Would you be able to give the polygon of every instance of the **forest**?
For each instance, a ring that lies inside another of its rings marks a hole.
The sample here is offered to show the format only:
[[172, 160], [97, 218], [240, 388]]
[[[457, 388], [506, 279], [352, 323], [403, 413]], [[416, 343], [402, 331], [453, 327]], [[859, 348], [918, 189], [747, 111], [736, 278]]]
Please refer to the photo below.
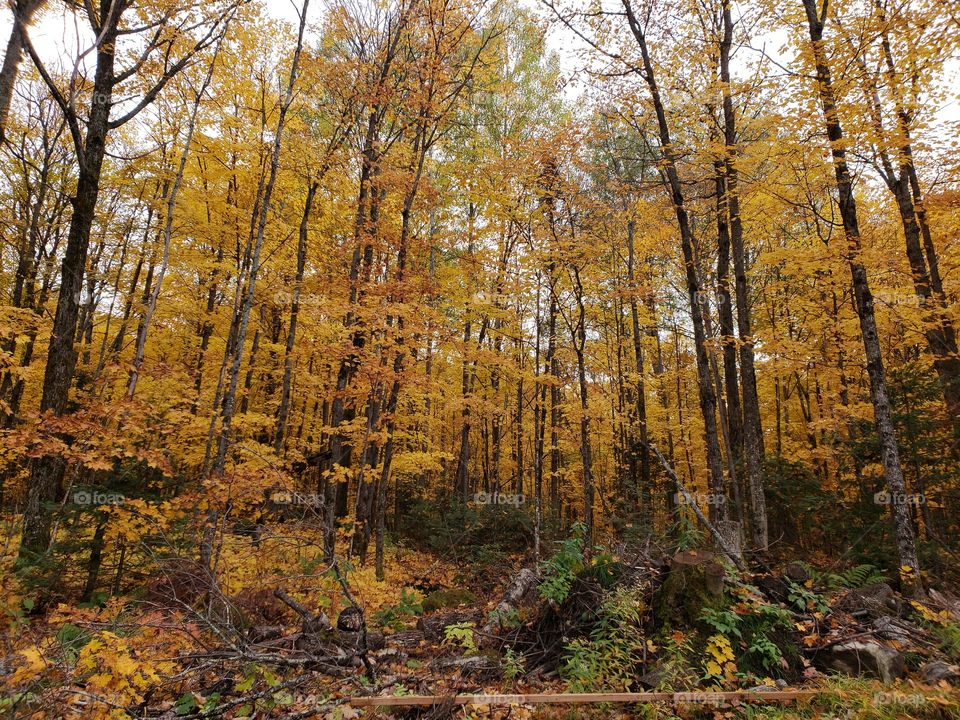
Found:
[[0, 713], [2, 718], [544, 718], [944, 720], [960, 717], [960, 7], [951, 0], [9, 0], [0, 11], [0, 35], [8, 36], [0, 78]]

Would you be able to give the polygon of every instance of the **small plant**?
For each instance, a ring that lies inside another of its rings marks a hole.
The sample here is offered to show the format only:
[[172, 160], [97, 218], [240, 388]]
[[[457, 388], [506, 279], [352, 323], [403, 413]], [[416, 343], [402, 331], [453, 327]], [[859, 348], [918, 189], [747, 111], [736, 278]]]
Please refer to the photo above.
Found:
[[402, 629], [407, 621], [423, 613], [423, 606], [416, 591], [409, 591], [402, 587], [399, 601], [395, 604], [384, 607], [375, 614], [375, 619], [382, 627], [391, 629], [395, 631]]
[[693, 642], [695, 635], [685, 633], [679, 630], [674, 631], [659, 638], [659, 646], [648, 641], [648, 648], [652, 651], [657, 653], [657, 668], [660, 678], [656, 690], [677, 690], [691, 687], [698, 683], [700, 679], [692, 670], [693, 665], [692, 658], [694, 653]]
[[821, 595], [802, 585], [791, 582], [788, 587], [788, 600], [793, 607], [798, 611], [805, 612], [809, 611], [822, 613], [826, 615], [830, 612], [829, 607]]
[[513, 648], [508, 647], [505, 651], [502, 663], [503, 669], [503, 674], [506, 679], [511, 681], [515, 680], [523, 675], [525, 671], [524, 663], [525, 661], [523, 655], [515, 652]]
[[556, 604], [562, 604], [567, 598], [579, 571], [583, 568], [583, 550], [584, 546], [583, 537], [584, 529], [581, 523], [574, 526], [572, 536], [561, 542], [559, 550], [550, 558], [541, 564], [541, 582], [539, 586], [540, 597]]
[[519, 612], [514, 608], [510, 608], [509, 610], [503, 611], [495, 609], [488, 614], [488, 621], [493, 624], [499, 625], [502, 629], [510, 629], [518, 627], [521, 623]]
[[704, 531], [695, 523], [691, 514], [681, 510], [678, 515], [676, 523], [672, 527], [671, 531], [676, 540], [679, 551], [683, 551], [698, 547], [702, 545], [706, 537]]
[[850, 589], [863, 587], [887, 581], [887, 578], [881, 570], [870, 564], [861, 564], [838, 573], [825, 573], [823, 578], [828, 588], [832, 590], [844, 588]]
[[787, 610], [764, 600], [757, 589], [748, 585], [740, 585], [733, 589], [735, 603], [728, 608], [705, 608], [701, 615], [701, 621], [717, 633], [708, 640], [706, 651], [711, 658], [706, 665], [707, 677], [715, 680], [725, 677], [736, 671], [736, 665], [732, 668], [727, 667], [727, 654], [723, 641], [729, 645], [734, 656], [729, 661], [736, 660], [748, 670], [757, 670], [772, 674], [786, 666], [781, 647], [775, 641], [776, 637], [790, 631], [793, 615]]
[[620, 588], [606, 596], [598, 610], [595, 624], [588, 638], [578, 638], [567, 645], [567, 655], [561, 668], [561, 676], [569, 682], [572, 692], [582, 692], [596, 690], [629, 690], [633, 684], [644, 659], [645, 640], [641, 628], [641, 612], [643, 605], [636, 589]]
[[478, 650], [474, 634], [474, 624], [470, 622], [451, 624], [444, 629], [445, 643], [458, 643], [464, 650], [464, 654], [468, 656], [477, 654]]
[[737, 670], [736, 659], [729, 639], [724, 634], [716, 634], [708, 638], [705, 650], [707, 657], [705, 665], [705, 679], [714, 682], [720, 682], [726, 677], [732, 676]]

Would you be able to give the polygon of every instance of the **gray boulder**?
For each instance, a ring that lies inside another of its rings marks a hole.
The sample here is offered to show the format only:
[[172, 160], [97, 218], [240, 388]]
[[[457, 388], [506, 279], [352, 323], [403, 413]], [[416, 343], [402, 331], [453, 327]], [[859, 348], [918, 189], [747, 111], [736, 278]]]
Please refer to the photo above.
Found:
[[872, 640], [850, 640], [830, 646], [821, 651], [814, 660], [824, 670], [831, 670], [854, 676], [867, 675], [879, 678], [885, 683], [890, 683], [905, 675], [905, 665], [903, 656], [900, 652]]
[[921, 667], [920, 672], [921, 681], [926, 684], [931, 685], [937, 685], [944, 680], [953, 686], [960, 686], [960, 666], [952, 665], [942, 661], [936, 661], [927, 663]]

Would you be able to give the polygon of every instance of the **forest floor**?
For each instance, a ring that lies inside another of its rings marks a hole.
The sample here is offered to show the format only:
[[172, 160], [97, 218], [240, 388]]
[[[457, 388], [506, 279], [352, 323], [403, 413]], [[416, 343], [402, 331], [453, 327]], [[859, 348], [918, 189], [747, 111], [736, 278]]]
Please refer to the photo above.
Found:
[[[738, 573], [708, 550], [618, 546], [585, 549], [576, 537], [552, 545], [536, 573], [528, 555], [500, 554], [483, 561], [457, 545], [438, 552], [387, 545], [383, 581], [377, 580], [372, 560], [323, 563], [320, 542], [304, 542], [304, 530], [281, 526], [252, 539], [249, 534], [225, 534], [212, 584], [195, 561], [167, 560], [127, 591], [78, 604], [47, 592], [41, 605], [12, 570], [12, 556], [4, 558], [4, 656], [0, 661], [0, 715], [15, 718], [238, 718], [473, 717], [518, 718], [631, 717], [654, 718], [960, 718], [960, 603], [950, 593], [934, 591], [924, 604], [903, 599], [877, 570], [866, 565], [831, 574], [798, 562], [753, 575]], [[479, 695], [646, 691], [681, 693], [664, 702], [568, 704], [484, 701], [454, 706], [453, 695]], [[763, 693], [813, 690], [817, 696], [766, 704], [741, 699], [719, 704], [710, 692], [735, 690]], [[368, 707], [354, 697], [443, 696], [437, 705], [420, 707]]]

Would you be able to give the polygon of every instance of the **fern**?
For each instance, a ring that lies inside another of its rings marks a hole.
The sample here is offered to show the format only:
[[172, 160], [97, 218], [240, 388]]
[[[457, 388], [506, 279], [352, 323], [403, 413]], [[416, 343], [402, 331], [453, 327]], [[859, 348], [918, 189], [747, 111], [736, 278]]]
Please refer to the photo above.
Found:
[[861, 564], [838, 573], [826, 573], [824, 578], [829, 589], [849, 588], [848, 589], [863, 587], [887, 581], [886, 577], [880, 569], [870, 564]]

